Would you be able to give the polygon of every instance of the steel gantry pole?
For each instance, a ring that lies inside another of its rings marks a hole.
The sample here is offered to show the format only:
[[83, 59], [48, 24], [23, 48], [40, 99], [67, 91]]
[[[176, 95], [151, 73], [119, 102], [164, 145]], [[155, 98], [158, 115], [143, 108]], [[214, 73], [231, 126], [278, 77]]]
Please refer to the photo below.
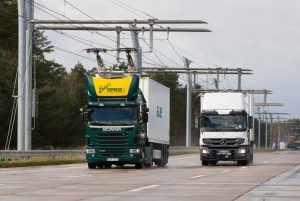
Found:
[[25, 6], [25, 1], [23, 0], [18, 0], [18, 112], [17, 133], [17, 150], [24, 150], [24, 135], [25, 121], [24, 117], [25, 100], [24, 96], [25, 86], [24, 88], [25, 82], [24, 83], [25, 66], [26, 62], [25, 61], [26, 54], [25, 51], [26, 29], [26, 25], [25, 21], [26, 17]]
[[258, 122], [258, 150], [260, 150], [261, 144], [261, 120], [260, 111], [260, 107], [259, 106], [257, 107], [259, 115]]
[[[191, 125], [192, 101], [192, 97], [191, 74], [189, 73], [187, 73], [188, 79], [187, 85], [186, 106], [186, 147], [190, 147], [191, 145]], [[191, 61], [183, 56], [183, 61], [186, 68], [189, 69], [189, 66], [192, 61]]]
[[[133, 45], [133, 47], [138, 50], [134, 52], [134, 64], [138, 71], [139, 72], [141, 71], [142, 63], [142, 53], [140, 45], [139, 46], [138, 32], [134, 31], [130, 31]], [[135, 25], [129, 25], [130, 29], [131, 28], [135, 27]]]
[[32, 33], [33, 29], [31, 21], [33, 16], [32, 1], [33, 0], [26, 0], [25, 2], [26, 14], [27, 18], [26, 35], [26, 61], [25, 82], [25, 150], [31, 150], [32, 122]]

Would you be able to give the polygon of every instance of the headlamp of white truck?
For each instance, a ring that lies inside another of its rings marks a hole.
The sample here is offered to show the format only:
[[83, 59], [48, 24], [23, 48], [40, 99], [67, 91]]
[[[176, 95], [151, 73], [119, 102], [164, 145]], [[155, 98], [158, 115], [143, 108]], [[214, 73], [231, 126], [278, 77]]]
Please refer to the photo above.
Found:
[[95, 153], [95, 149], [86, 149], [86, 153], [89, 154], [94, 154]]
[[209, 150], [207, 149], [202, 149], [202, 154], [209, 154]]
[[129, 152], [132, 153], [140, 153], [140, 149], [130, 149]]
[[243, 154], [247, 153], [246, 152], [246, 149], [244, 148], [240, 148], [238, 152], [238, 153]]

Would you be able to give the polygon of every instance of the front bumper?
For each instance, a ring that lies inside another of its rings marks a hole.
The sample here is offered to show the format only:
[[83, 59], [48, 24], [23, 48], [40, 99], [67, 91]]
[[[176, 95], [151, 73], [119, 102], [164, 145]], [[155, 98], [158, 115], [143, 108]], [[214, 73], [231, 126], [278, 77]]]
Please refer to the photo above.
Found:
[[140, 162], [142, 162], [142, 154], [140, 153], [130, 153], [119, 156], [105, 156], [101, 154], [97, 153], [92, 154], [88, 153], [86, 155], [86, 161], [89, 162], [107, 164], [134, 164]]
[[225, 148], [227, 147], [220, 148], [216, 148], [200, 147], [200, 158], [201, 160], [210, 161], [243, 161], [248, 159], [249, 151], [249, 147], [247, 146], [241, 146], [238, 148]]

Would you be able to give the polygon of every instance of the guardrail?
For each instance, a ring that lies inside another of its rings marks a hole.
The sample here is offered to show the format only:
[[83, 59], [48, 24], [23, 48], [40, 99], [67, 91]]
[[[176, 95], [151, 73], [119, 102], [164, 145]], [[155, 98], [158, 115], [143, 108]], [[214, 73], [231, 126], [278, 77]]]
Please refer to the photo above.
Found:
[[85, 154], [84, 150], [40, 150], [22, 151], [11, 150], [7, 151], [0, 151], [0, 162], [19, 162], [30, 161], [49, 160], [84, 160], [85, 158]]
[[[0, 163], [3, 162], [22, 162], [27, 161], [60, 160], [84, 160], [85, 158], [85, 150], [36, 150], [24, 151], [10, 150], [8, 151], [0, 150]], [[169, 151], [171, 155], [178, 153], [193, 152], [197, 152], [199, 149], [199, 147], [184, 147], [180, 146], [172, 147], [174, 146], [170, 147]]]

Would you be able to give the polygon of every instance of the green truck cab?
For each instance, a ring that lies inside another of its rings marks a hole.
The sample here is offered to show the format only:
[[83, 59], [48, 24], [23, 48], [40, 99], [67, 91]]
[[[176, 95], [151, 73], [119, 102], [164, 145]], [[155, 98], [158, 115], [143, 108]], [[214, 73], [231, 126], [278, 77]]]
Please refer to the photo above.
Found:
[[[111, 168], [113, 165], [122, 166], [126, 164], [134, 164], [136, 168], [142, 168], [146, 166], [150, 167], [153, 163], [160, 165], [165, 165], [167, 161], [168, 153], [167, 149], [168, 143], [163, 144], [151, 142], [148, 135], [148, 114], [149, 110], [147, 106], [147, 102], [142, 92], [139, 87], [141, 78], [137, 75], [133, 74], [132, 75], [118, 72], [111, 72], [104, 74], [87, 75], [87, 87], [88, 105], [81, 114], [82, 121], [85, 122], [86, 128], [85, 136], [86, 152], [86, 158], [89, 169], [100, 168]], [[159, 151], [161, 155], [152, 156]]]

